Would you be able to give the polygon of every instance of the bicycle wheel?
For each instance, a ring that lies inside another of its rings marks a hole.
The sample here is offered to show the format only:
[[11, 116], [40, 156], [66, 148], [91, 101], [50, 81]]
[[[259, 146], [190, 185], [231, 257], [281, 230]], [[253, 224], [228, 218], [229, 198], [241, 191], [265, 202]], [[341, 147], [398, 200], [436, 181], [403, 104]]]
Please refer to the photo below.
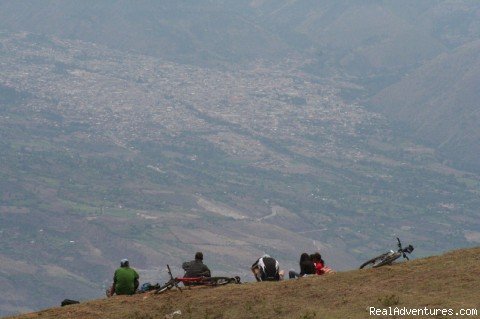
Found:
[[234, 278], [226, 277], [209, 277], [207, 283], [205, 284], [213, 286], [219, 286], [228, 284], [232, 283], [236, 283], [238, 281]]
[[402, 255], [400, 252], [397, 252], [393, 254], [388, 256], [381, 261], [377, 264], [373, 266], [373, 268], [382, 267], [380, 266], [389, 265], [391, 264]]
[[172, 287], [173, 289], [174, 284], [170, 282], [167, 283], [161, 286], [157, 289], [156, 289], [154, 294], [160, 294], [166, 291], [171, 289]]
[[359, 269], [370, 268], [374, 268], [386, 258], [390, 253], [391, 252], [388, 252], [383, 254], [369, 260], [361, 265]]

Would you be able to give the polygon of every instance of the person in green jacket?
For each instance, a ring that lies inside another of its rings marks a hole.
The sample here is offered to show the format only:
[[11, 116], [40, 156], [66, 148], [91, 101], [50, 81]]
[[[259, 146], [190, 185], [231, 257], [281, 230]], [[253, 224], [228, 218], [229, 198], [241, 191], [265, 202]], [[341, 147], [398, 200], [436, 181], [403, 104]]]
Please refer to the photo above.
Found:
[[120, 295], [133, 295], [138, 288], [139, 284], [139, 276], [135, 269], [130, 268], [128, 259], [122, 259], [120, 266], [115, 272], [113, 280], [113, 284], [108, 295], [111, 296], [115, 294]]

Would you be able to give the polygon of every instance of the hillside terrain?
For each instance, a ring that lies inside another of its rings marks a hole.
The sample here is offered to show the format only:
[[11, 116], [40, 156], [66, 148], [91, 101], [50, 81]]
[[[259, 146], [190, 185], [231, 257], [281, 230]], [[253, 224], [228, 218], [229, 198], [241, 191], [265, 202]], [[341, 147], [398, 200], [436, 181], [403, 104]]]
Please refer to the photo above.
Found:
[[[423, 80], [413, 81], [422, 85], [406, 92], [408, 107], [402, 107], [402, 113], [390, 110], [402, 102], [403, 90], [412, 77], [407, 74], [440, 74], [446, 56], [457, 56], [480, 40], [480, 3], [476, 1], [427, 0], [421, 1], [375, 1], [349, 0], [340, 2], [329, 0], [316, 1], [264, 0], [240, 1], [233, 0], [211, 1], [161, 1], [143, 0], [132, 3], [128, 1], [46, 1], [30, 3], [13, 0], [5, 0], [0, 3], [0, 28], [11, 32], [26, 31], [62, 38], [86, 41], [126, 52], [133, 52], [166, 59], [170, 61], [206, 66], [226, 67], [255, 60], [269, 61], [275, 63], [292, 56], [307, 61], [302, 66], [303, 71], [324, 77], [347, 80], [349, 84], [341, 88], [341, 97], [367, 105], [371, 103], [399, 126], [404, 126], [406, 120], [416, 117], [416, 107], [422, 108], [424, 114], [430, 114], [432, 104], [443, 104], [435, 108], [436, 116], [421, 116], [422, 120], [406, 123], [414, 138], [438, 150], [441, 155], [463, 169], [478, 171], [478, 136], [471, 124], [461, 125], [462, 118], [468, 119], [471, 111], [461, 103], [478, 106], [474, 97], [478, 82], [472, 69], [469, 76], [455, 85], [443, 77], [433, 79], [438, 85], [430, 86]], [[444, 71], [460, 77], [467, 63], [457, 60]], [[428, 95], [428, 99], [415, 99], [417, 89]], [[439, 85], [447, 89], [438, 94]], [[382, 90], [391, 85], [390, 89], [377, 95]], [[368, 99], [378, 95], [372, 102]], [[458, 115], [451, 118], [452, 112]]]
[[143, 0], [132, 3], [125, 0], [117, 1], [109, 0], [100, 2], [67, 0], [62, 2], [47, 0], [40, 3], [24, 3], [13, 0], [4, 0], [0, 5], [0, 29], [21, 30], [92, 42], [117, 49], [198, 64], [212, 64], [242, 62], [258, 59], [272, 60], [295, 53], [306, 55], [324, 73], [330, 65], [334, 74], [344, 70], [351, 75], [367, 76], [378, 85], [387, 79], [401, 75], [406, 70], [413, 69], [439, 54], [478, 39], [480, 24], [477, 20], [480, 4], [472, 1], [439, 1], [433, 0], [400, 2], [349, 0], [340, 2], [331, 0], [314, 1], [266, 0], [238, 1], [233, 0], [211, 1], [192, 1], [178, 2]]
[[159, 281], [159, 271], [168, 263], [180, 274], [179, 265], [201, 249], [214, 273], [248, 275], [248, 266], [264, 252], [277, 257], [285, 269], [296, 267], [300, 253], [320, 251], [331, 267], [338, 270], [355, 269], [371, 252], [394, 248], [396, 235], [420, 248], [414, 252], [418, 258], [480, 243], [479, 106], [480, 2], [464, 0], [385, 1], [343, 0], [159, 1], [155, 0], [55, 1], [30, 1], [4, 0], [0, 2], [0, 245], [0, 284], [5, 288], [0, 297], [0, 316], [53, 306], [75, 286], [76, 299], [100, 298], [121, 258], [129, 257], [145, 281]]
[[[258, 58], [271, 58], [284, 55], [291, 50], [279, 37], [267, 30], [254, 19], [255, 14], [246, 3], [232, 0], [212, 1], [161, 1], [143, 0], [133, 3], [127, 0], [85, 1], [80, 2], [69, 0], [60, 2], [48, 0], [41, 3], [25, 3], [7, 0], [0, 3], [0, 28], [4, 29], [28, 31], [57, 36], [62, 38], [75, 39], [105, 45], [111, 48], [165, 58], [179, 62], [186, 62], [198, 64], [208, 64], [229, 63]], [[16, 12], [13, 17], [9, 12]]]
[[[478, 298], [478, 287], [480, 283], [480, 248], [450, 252], [442, 256], [426, 258], [376, 269], [344, 272], [328, 275], [289, 280], [281, 282], [251, 283], [213, 288], [196, 288], [179, 291], [172, 290], [160, 295], [145, 294], [128, 297], [122, 296], [86, 302], [62, 308], [54, 308], [10, 318], [22, 319], [41, 318], [89, 319], [87, 318], [144, 319], [165, 318], [177, 310], [182, 313], [171, 318], [344, 318], [372, 318], [370, 307], [383, 310], [392, 307], [433, 311], [437, 309], [451, 310], [453, 314], [444, 316], [417, 316], [421, 318], [446, 317], [451, 318], [477, 318], [480, 310], [480, 302]], [[468, 311], [469, 316], [455, 316], [461, 311]], [[410, 319], [415, 316], [403, 316]]]
[[367, 252], [393, 246], [397, 235], [413, 243], [422, 242], [421, 256], [480, 242], [478, 213], [480, 183], [477, 175], [453, 169], [442, 162], [434, 150], [394, 136], [386, 118], [359, 105], [347, 103], [339, 96], [339, 87], [347, 84], [301, 72], [303, 60], [288, 59], [278, 64], [255, 62], [241, 68], [217, 70], [179, 64], [143, 55], [127, 54], [90, 43], [64, 40], [23, 32], [18, 34], [2, 33], [0, 62], [2, 105], [0, 110], [1, 158], [1, 279], [8, 292], [0, 297], [1, 311], [10, 312], [45, 307], [75, 286], [80, 298], [90, 298], [101, 294], [119, 260], [127, 256], [142, 273], [144, 280], [156, 280], [159, 268], [168, 263], [177, 267], [197, 250], [204, 251], [208, 262], [218, 274], [233, 272], [245, 275], [249, 265], [265, 251], [280, 259], [284, 267], [294, 267], [301, 251], [320, 251], [335, 270], [356, 267]]
[[479, 161], [480, 153], [480, 97], [480, 40], [463, 46], [448, 54], [443, 54], [413, 72], [397, 83], [383, 90], [371, 99], [372, 104], [393, 118], [402, 123], [404, 127], [402, 132], [420, 137], [423, 141], [445, 154], [451, 154], [449, 156], [456, 165], [465, 169], [480, 171]]

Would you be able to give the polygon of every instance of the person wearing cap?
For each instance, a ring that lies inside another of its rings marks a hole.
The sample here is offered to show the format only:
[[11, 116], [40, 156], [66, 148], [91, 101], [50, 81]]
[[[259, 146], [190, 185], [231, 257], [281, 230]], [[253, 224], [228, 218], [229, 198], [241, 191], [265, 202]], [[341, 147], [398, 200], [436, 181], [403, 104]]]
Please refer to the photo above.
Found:
[[211, 273], [209, 268], [208, 267], [208, 266], [203, 263], [203, 253], [198, 251], [195, 255], [195, 259], [189, 262], [183, 262], [182, 267], [185, 271], [185, 275], [183, 276], [187, 278], [200, 277], [211, 277]]
[[257, 281], [277, 281], [283, 279], [283, 272], [279, 268], [279, 263], [276, 259], [272, 257], [267, 254], [265, 254], [254, 263], [251, 267], [251, 269]]
[[113, 284], [108, 295], [111, 296], [114, 294], [121, 295], [133, 295], [138, 288], [139, 284], [139, 276], [135, 269], [130, 267], [128, 259], [122, 259], [120, 264], [120, 268], [115, 271], [113, 280]]

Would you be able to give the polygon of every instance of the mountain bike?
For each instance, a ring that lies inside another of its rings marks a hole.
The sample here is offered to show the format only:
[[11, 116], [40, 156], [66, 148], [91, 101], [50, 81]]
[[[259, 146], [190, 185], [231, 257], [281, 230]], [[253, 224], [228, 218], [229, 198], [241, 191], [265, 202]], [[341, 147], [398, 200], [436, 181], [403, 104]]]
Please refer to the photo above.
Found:
[[413, 245], [408, 245], [407, 247], [403, 248], [400, 240], [397, 236], [398, 246], [398, 250], [395, 252], [392, 250], [388, 252], [371, 259], [361, 265], [359, 269], [368, 268], [375, 268], [380, 267], [386, 265], [390, 265], [396, 260], [402, 256], [408, 260], [409, 259], [406, 253], [411, 254], [414, 249]]
[[241, 283], [240, 277], [196, 277], [173, 277], [170, 267], [167, 264], [167, 271], [170, 277], [170, 280], [155, 290], [155, 294], [159, 294], [171, 289], [175, 287], [182, 292], [182, 289], [177, 285], [182, 282], [184, 286], [188, 287], [197, 285], [214, 287], [228, 284], [232, 283], [239, 284]]

